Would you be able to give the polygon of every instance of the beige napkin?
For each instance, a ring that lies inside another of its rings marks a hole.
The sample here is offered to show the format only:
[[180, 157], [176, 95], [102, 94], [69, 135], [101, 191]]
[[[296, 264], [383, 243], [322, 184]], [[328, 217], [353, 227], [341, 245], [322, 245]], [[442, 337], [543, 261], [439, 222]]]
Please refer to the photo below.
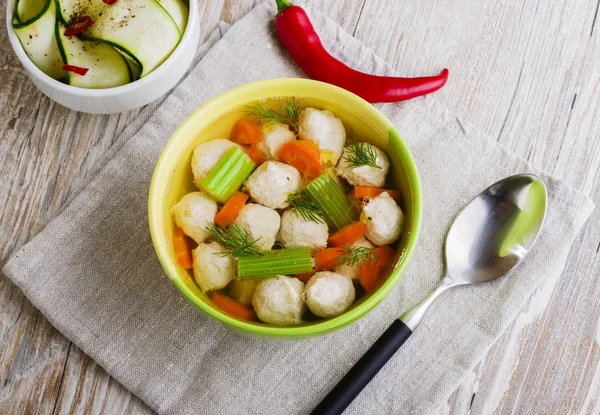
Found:
[[[592, 203], [574, 189], [540, 172], [449, 112], [432, 98], [417, 99], [404, 104], [387, 104], [380, 107], [397, 127], [414, 154], [423, 181], [424, 217], [421, 238], [408, 270], [386, 300], [366, 318], [348, 328], [325, 337], [303, 341], [278, 342], [245, 337], [223, 328], [189, 304], [166, 278], [152, 248], [146, 217], [147, 192], [154, 166], [162, 147], [179, 124], [202, 103], [235, 86], [264, 78], [304, 76], [283, 51], [273, 31], [274, 5], [267, 1], [229, 29], [174, 92], [157, 108], [153, 105], [118, 141], [120, 148], [105, 158], [96, 177], [37, 237], [15, 253], [3, 269], [53, 325], [106, 369], [112, 376], [161, 414], [285, 414], [309, 412], [354, 362], [399, 314], [431, 290], [443, 274], [442, 249], [444, 236], [455, 215], [477, 193], [495, 181], [518, 172], [540, 173], [550, 192], [548, 215], [541, 237], [526, 262], [509, 278], [483, 286], [458, 288], [439, 298], [421, 327], [348, 409], [348, 414], [433, 414], [516, 316], [540, 282], [561, 276], [571, 244], [593, 208]], [[323, 15], [309, 7], [308, 12], [328, 49], [354, 67], [370, 72], [394, 74], [385, 63]]]

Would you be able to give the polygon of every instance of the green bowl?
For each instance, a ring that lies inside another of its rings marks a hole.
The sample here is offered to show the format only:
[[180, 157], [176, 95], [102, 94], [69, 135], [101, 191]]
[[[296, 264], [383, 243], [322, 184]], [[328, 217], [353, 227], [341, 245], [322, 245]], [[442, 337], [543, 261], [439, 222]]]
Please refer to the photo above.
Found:
[[[419, 235], [422, 213], [420, 180], [414, 160], [408, 148], [390, 121], [376, 108], [359, 97], [343, 89], [325, 83], [303, 79], [272, 79], [247, 84], [228, 91], [205, 104], [186, 119], [169, 140], [158, 160], [150, 186], [149, 201], [149, 225], [155, 250], [167, 275], [187, 299], [208, 315], [229, 328], [241, 333], [268, 338], [296, 339], [313, 337], [333, 332], [359, 320], [376, 307], [389, 293], [401, 277], [412, 255]], [[312, 322], [290, 327], [279, 327], [259, 322], [254, 323], [238, 320], [222, 312], [212, 304], [207, 295], [201, 292], [188, 272], [177, 264], [171, 241], [174, 222], [169, 210], [184, 194], [195, 190], [190, 164], [193, 148], [202, 142], [217, 138], [229, 137], [233, 124], [242, 117], [245, 105], [259, 100], [292, 97], [300, 100], [301, 105], [330, 110], [343, 121], [346, 127], [353, 130], [361, 140], [369, 141], [383, 149], [388, 155], [391, 162], [390, 177], [394, 187], [400, 189], [403, 195], [402, 208], [405, 214], [404, 235], [398, 243], [395, 265], [390, 274], [375, 291], [356, 302], [351, 309], [336, 318]]]

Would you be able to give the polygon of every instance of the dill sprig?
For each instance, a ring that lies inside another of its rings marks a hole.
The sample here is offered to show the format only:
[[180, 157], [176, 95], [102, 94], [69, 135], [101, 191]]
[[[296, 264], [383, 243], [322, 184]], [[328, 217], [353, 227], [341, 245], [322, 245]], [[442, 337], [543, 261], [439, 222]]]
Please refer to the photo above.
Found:
[[263, 104], [259, 103], [247, 106], [245, 112], [252, 115], [265, 124], [268, 124], [280, 122], [290, 125], [298, 133], [298, 127], [300, 108], [300, 104], [294, 99], [287, 101], [278, 101], [278, 109], [274, 109], [266, 107]]
[[225, 256], [230, 254], [238, 257], [252, 255], [263, 255], [256, 247], [255, 244], [260, 238], [254, 240], [250, 240], [250, 236], [247, 230], [234, 223], [230, 223], [227, 227], [223, 228], [212, 223], [208, 223], [204, 230], [225, 247], [225, 251], [219, 253], [219, 255]]
[[289, 193], [286, 200], [294, 210], [297, 216], [302, 217], [306, 221], [310, 221], [318, 223], [325, 223], [324, 215], [319, 207], [305, 192], [299, 191]]
[[374, 264], [378, 261], [378, 257], [376, 252], [374, 248], [362, 247], [358, 246], [358, 247], [347, 246], [342, 248], [342, 255], [339, 256], [336, 262], [335, 266], [344, 265], [353, 266], [357, 264], [362, 265], [366, 263]]
[[381, 169], [381, 167], [376, 164], [377, 155], [373, 147], [367, 143], [359, 142], [353, 132], [347, 142], [345, 150], [348, 151], [344, 158], [351, 166], [356, 167], [365, 165]]

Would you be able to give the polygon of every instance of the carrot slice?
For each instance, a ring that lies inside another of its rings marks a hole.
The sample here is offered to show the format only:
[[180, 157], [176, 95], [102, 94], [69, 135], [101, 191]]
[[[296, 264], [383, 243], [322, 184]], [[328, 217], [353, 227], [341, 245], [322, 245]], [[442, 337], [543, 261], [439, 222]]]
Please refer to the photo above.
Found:
[[244, 146], [247, 154], [253, 161], [257, 166], [263, 163], [264, 161], [264, 154], [256, 145], [252, 145], [250, 146]]
[[333, 248], [327, 248], [321, 251], [316, 252], [314, 256], [315, 263], [315, 267], [317, 271], [332, 270], [339, 257], [343, 255], [345, 251], [341, 248], [335, 247]]
[[257, 315], [252, 307], [242, 304], [236, 301], [230, 297], [224, 294], [217, 292], [213, 292], [210, 298], [213, 303], [219, 308], [228, 314], [232, 316], [240, 319], [252, 321], [257, 319]]
[[385, 192], [389, 194], [389, 196], [398, 202], [401, 200], [402, 196], [401, 192], [395, 190], [385, 189], [370, 187], [357, 186], [354, 190], [354, 197], [357, 199], [362, 199], [366, 198], [375, 197]]
[[173, 232], [173, 245], [176, 256], [178, 262], [183, 268], [187, 269], [191, 269], [193, 266], [193, 262], [190, 248], [187, 241], [184, 233], [181, 228], [176, 227]]
[[313, 179], [319, 176], [323, 172], [324, 167], [321, 161], [321, 154], [318, 148], [311, 142], [307, 140], [297, 140], [284, 144], [279, 150], [278, 155], [284, 162], [295, 168], [308, 179]]
[[305, 283], [309, 281], [313, 274], [314, 273], [310, 272], [308, 273], [296, 274], [295, 276], [301, 281], [305, 282]]
[[231, 137], [231, 141], [241, 144], [254, 144], [262, 141], [263, 137], [262, 130], [260, 126], [254, 121], [250, 119], [242, 119], [235, 124], [232, 130]]
[[235, 219], [244, 206], [249, 197], [247, 194], [239, 192], [235, 192], [216, 215], [214, 220], [216, 224], [222, 227], [226, 226]]
[[361, 285], [367, 293], [371, 292], [377, 286], [388, 267], [392, 263], [395, 253], [394, 249], [389, 246], [375, 247], [375, 252], [378, 259], [374, 262], [367, 262], [361, 266], [359, 274], [359, 281]]
[[365, 224], [361, 222], [353, 222], [338, 231], [333, 234], [329, 237], [328, 242], [331, 246], [336, 247], [340, 247], [345, 245], [352, 244], [358, 240], [366, 234], [367, 228]]

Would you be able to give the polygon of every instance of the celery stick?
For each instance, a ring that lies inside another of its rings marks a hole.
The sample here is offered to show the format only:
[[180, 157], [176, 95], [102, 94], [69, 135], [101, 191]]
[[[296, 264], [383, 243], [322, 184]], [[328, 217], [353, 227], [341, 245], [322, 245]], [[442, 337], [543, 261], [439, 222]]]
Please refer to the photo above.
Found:
[[249, 176], [255, 167], [255, 164], [245, 152], [238, 147], [232, 147], [221, 159], [200, 184], [200, 188], [212, 196], [220, 203], [224, 203], [239, 189], [242, 184]]
[[328, 225], [335, 230], [338, 230], [352, 222], [358, 217], [358, 213], [353, 205], [332, 177], [328, 173], [324, 173], [311, 182], [305, 189], [319, 207], [324, 216]]
[[310, 248], [290, 248], [288, 249], [281, 249], [265, 252], [260, 255], [251, 255], [238, 258], [238, 277], [243, 278], [252, 278], [267, 277], [279, 275], [285, 275], [311, 272], [313, 263]]

